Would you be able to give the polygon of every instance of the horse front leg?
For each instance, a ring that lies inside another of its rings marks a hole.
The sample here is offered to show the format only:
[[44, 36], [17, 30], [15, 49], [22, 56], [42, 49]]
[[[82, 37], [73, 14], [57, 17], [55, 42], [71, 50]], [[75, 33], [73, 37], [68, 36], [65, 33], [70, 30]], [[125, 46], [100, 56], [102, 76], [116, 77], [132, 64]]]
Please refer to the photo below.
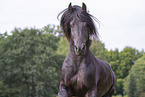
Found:
[[63, 81], [60, 82], [60, 88], [59, 86], [60, 90], [58, 94], [58, 97], [72, 97], [72, 95], [73, 95], [71, 90], [63, 83]]
[[97, 95], [97, 89], [95, 88], [90, 90], [86, 93], [85, 97], [100, 97], [98, 96]]
[[59, 97], [68, 97], [68, 95], [67, 90], [63, 89], [59, 91], [58, 96]]
[[60, 88], [59, 86], [60, 90], [58, 94], [58, 97], [68, 97], [68, 90], [67, 92], [68, 89], [66, 85], [61, 81], [60, 84]]

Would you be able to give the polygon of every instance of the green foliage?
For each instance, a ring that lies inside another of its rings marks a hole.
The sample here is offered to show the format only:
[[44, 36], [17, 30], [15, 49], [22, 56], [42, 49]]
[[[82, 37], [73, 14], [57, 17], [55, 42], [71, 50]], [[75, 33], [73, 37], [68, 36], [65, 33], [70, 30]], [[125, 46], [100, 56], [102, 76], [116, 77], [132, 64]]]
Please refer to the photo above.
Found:
[[118, 94], [123, 95], [123, 79], [119, 79], [119, 77], [116, 82], [116, 93], [114, 94]]
[[91, 47], [90, 48], [90, 49], [94, 55], [94, 56], [98, 58], [103, 59], [105, 60], [106, 56], [105, 58], [105, 53], [106, 51], [104, 43], [100, 42], [102, 41], [97, 41], [93, 40], [92, 43]]
[[[114, 97], [122, 97], [122, 95], [113, 95], [115, 96], [111, 96]], [[124, 97], [124, 96], [123, 95], [123, 97]]]
[[119, 54], [121, 65], [118, 67], [120, 68], [120, 72], [117, 72], [121, 75], [118, 75], [120, 79], [121, 78], [125, 78], [128, 74], [129, 71], [132, 66], [133, 64], [134, 66], [134, 62], [143, 55], [143, 54], [142, 50], [140, 53], [139, 51], [135, 49], [130, 47], [126, 47], [125, 49], [124, 47], [124, 50], [120, 52], [120, 56]]
[[52, 25], [48, 24], [50, 25], [45, 26], [42, 28], [42, 32], [46, 34], [52, 34], [58, 37], [59, 38], [63, 36], [62, 31], [61, 31], [59, 26]]
[[[12, 31], [12, 36], [8, 37], [6, 42], [3, 45], [3, 50], [1, 50], [0, 63], [0, 78], [2, 81], [1, 86], [8, 91], [2, 91], [3, 95], [6, 95], [1, 97], [35, 97], [33, 96], [42, 97], [54, 97], [57, 95], [59, 82], [59, 77], [61, 65], [63, 61], [64, 57], [65, 56], [59, 55], [58, 56], [55, 52], [57, 48], [57, 42], [60, 39], [52, 34], [45, 34], [41, 31], [37, 29], [23, 29], [25, 30], [18, 29], [14, 29], [16, 30]], [[14, 96], [11, 95], [14, 94]]]
[[[40, 30], [35, 28], [27, 29], [29, 28], [24, 29], [16, 28], [12, 31], [12, 35], [8, 35], [7, 32], [0, 34], [0, 97], [56, 97], [58, 92], [58, 88], [60, 77], [61, 67], [64, 59], [67, 55], [69, 51], [69, 43], [66, 38], [64, 38], [59, 26], [51, 25], [47, 25]], [[144, 97], [145, 93], [144, 91], [145, 87], [144, 83], [145, 81], [144, 75], [145, 54], [143, 58], [144, 51], [139, 51], [134, 48], [130, 47], [125, 47], [120, 53], [118, 49], [112, 50], [108, 50], [105, 48], [105, 44], [100, 41], [94, 41], [94, 39], [90, 48], [94, 55], [98, 58], [105, 60], [110, 64], [112, 68], [115, 73], [117, 79], [116, 86], [116, 91], [114, 97], [119, 97], [123, 96], [123, 92], [126, 96], [124, 97]]]
[[[110, 63], [112, 67], [115, 67], [112, 65], [115, 64], [118, 64], [116, 65], [115, 65], [116, 69], [116, 70], [113, 68], [113, 71], [115, 72], [117, 80], [118, 81], [118, 79], [123, 79], [128, 75], [129, 71], [134, 64], [135, 61], [143, 55], [143, 51], [141, 51], [141, 52], [135, 49], [136, 48], [127, 47], [122, 50], [124, 51], [119, 52], [118, 59], [116, 59], [116, 61], [114, 60], [113, 62], [116, 62], [112, 64], [113, 63]], [[121, 85], [117, 84], [116, 87], [116, 95], [119, 94], [121, 94], [123, 97], [123, 81]], [[120, 81], [118, 82], [116, 83], [120, 83]]]
[[144, 77], [145, 73], [145, 55], [139, 59], [135, 62], [135, 65], [133, 65], [129, 73], [129, 75], [128, 75], [124, 84], [125, 94], [128, 94], [128, 97], [144, 97], [145, 95], [145, 75]]
[[20, 94], [19, 88], [8, 88], [8, 85], [6, 85], [2, 82], [4, 81], [0, 81], [0, 97], [19, 97], [19, 92]]
[[2, 49], [3, 51], [2, 47], [3, 48], [4, 41], [5, 43], [6, 41], [9, 36], [6, 31], [4, 34], [0, 34], [0, 53]]
[[69, 51], [69, 43], [66, 38], [62, 37], [62, 39], [61, 37], [58, 43], [58, 47], [56, 52], [58, 52], [56, 53], [62, 55], [67, 56], [67, 55]]

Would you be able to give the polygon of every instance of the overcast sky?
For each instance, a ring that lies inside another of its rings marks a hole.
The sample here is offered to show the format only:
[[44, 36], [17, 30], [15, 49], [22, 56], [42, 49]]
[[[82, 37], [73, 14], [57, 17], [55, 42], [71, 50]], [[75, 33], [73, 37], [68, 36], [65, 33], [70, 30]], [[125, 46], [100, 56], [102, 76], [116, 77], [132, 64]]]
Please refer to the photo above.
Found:
[[52, 24], [59, 25], [59, 20], [57, 20], [57, 16], [63, 9], [67, 8], [70, 2], [72, 2], [72, 5], [77, 5], [81, 6], [83, 1], [87, 6], [87, 8], [91, 14], [98, 18], [101, 22], [102, 24], [100, 28], [98, 30], [101, 37], [99, 38], [105, 43], [105, 47], [108, 49], [112, 49], [119, 48], [119, 50], [121, 50], [126, 46], [130, 46], [135, 48], [139, 50], [145, 49], [145, 0], [0, 0], [0, 33], [4, 33], [6, 31], [10, 32], [11, 31], [16, 27], [24, 28], [27, 27], [32, 27], [41, 28], [47, 25], [48, 24]]

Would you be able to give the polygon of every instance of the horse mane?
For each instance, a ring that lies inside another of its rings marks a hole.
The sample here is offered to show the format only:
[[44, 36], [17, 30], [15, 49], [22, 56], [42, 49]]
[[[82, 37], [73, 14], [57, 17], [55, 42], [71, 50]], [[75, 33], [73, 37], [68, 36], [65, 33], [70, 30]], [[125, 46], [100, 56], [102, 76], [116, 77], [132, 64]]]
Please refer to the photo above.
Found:
[[65, 9], [61, 12], [58, 14], [58, 18], [59, 16], [59, 15], [63, 13], [63, 14], [60, 21], [60, 25], [63, 32], [68, 41], [70, 41], [71, 33], [71, 28], [70, 23], [74, 18], [78, 18], [80, 22], [86, 22], [90, 30], [90, 35], [91, 35], [98, 39], [98, 32], [95, 25], [93, 21], [93, 19], [99, 23], [98, 19], [93, 16], [86, 11], [84, 10], [82, 10], [82, 8], [76, 5], [74, 6], [72, 6], [72, 11], [69, 11], [69, 9]]

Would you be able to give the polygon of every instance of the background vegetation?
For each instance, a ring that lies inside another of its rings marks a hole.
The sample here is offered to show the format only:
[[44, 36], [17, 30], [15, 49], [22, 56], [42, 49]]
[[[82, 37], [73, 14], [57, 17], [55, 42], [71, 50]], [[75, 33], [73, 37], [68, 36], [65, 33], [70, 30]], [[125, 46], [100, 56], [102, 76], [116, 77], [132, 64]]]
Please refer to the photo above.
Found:
[[[0, 34], [0, 97], [55, 97], [57, 96], [60, 77], [61, 67], [64, 60], [67, 54], [69, 49], [69, 45], [67, 41], [63, 36], [61, 30], [60, 32], [59, 26], [51, 25], [47, 25], [41, 29], [31, 28], [30, 29], [26, 28], [25, 29], [15, 28], [12, 32], [11, 30], [11, 35], [8, 35], [6, 31], [4, 34]], [[93, 41], [92, 45], [90, 48], [96, 57], [105, 60], [110, 63], [115, 73], [117, 79], [116, 86], [116, 91], [114, 96], [123, 97], [145, 97], [145, 56], [144, 51], [140, 51], [134, 48], [130, 47], [125, 47], [121, 52], [117, 49], [113, 50], [108, 50], [105, 48], [105, 44], [100, 41]]]

